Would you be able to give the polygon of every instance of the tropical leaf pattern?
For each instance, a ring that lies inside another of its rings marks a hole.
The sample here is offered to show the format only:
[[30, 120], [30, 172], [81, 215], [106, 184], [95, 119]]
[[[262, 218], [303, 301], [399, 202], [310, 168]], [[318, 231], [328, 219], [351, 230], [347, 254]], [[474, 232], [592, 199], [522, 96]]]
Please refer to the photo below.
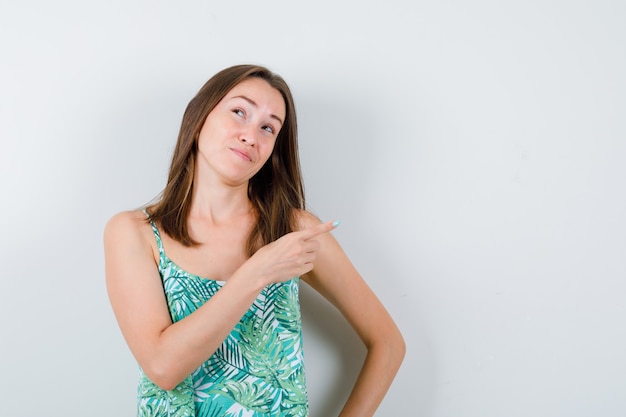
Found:
[[[149, 380], [141, 370], [138, 394], [138, 417], [304, 417], [309, 414], [304, 367], [298, 281], [297, 277], [289, 281], [271, 285], [263, 289], [251, 307], [211, 357], [173, 390], [167, 391], [161, 389]], [[160, 253], [159, 268], [172, 320], [176, 322], [189, 315], [206, 302], [223, 286], [224, 282], [207, 279], [186, 272], [169, 259], [165, 254], [158, 229], [152, 225]]]

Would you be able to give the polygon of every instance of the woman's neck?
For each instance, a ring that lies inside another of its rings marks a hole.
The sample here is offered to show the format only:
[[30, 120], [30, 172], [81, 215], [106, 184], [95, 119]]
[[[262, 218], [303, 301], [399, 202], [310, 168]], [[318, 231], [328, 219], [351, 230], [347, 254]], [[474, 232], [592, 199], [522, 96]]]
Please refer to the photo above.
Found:
[[192, 202], [190, 214], [190, 218], [208, 221], [214, 224], [219, 224], [224, 222], [228, 222], [243, 215], [248, 215], [252, 210], [252, 205], [248, 197], [248, 183], [235, 186], [228, 185], [218, 182], [200, 181], [194, 181]]

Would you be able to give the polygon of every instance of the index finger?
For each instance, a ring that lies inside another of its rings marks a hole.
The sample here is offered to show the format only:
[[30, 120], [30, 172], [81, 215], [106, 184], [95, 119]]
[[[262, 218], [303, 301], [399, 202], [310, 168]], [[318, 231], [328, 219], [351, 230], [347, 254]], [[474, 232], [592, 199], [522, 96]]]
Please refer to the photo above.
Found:
[[324, 223], [321, 223], [303, 230], [301, 231], [303, 240], [307, 240], [313, 238], [321, 234], [329, 232], [339, 226], [340, 221], [336, 220], [334, 221], [328, 221]]

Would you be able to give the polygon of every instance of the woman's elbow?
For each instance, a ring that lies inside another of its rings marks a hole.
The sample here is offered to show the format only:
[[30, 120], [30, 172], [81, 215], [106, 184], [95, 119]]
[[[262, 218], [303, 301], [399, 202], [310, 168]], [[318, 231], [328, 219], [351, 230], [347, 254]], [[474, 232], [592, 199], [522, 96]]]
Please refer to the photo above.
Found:
[[403, 337], [397, 328], [392, 331], [378, 334], [376, 339], [366, 344], [369, 353], [383, 360], [387, 368], [394, 373], [398, 370], [406, 354], [406, 345]]
[[158, 387], [163, 390], [168, 391], [175, 389], [178, 384], [183, 380], [166, 367], [161, 364], [152, 364], [142, 368], [144, 374]]
[[404, 339], [402, 335], [400, 333], [399, 336], [398, 341], [396, 349], [397, 350], [398, 366], [401, 364], [406, 354], [406, 344]]
[[153, 381], [157, 386], [163, 390], [168, 391], [174, 390], [179, 383], [172, 381], [174, 380], [168, 379], [164, 379], [158, 382]]
[[396, 368], [399, 368], [406, 354], [406, 344], [402, 335], [398, 330], [394, 336], [390, 338], [390, 342], [388, 344], [388, 348], [390, 351], [390, 356]]

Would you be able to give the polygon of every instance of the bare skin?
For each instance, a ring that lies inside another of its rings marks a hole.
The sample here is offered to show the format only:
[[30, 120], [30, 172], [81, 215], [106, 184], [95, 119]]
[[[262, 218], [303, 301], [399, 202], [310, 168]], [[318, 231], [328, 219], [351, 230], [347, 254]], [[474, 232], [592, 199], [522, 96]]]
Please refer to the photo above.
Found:
[[190, 249], [162, 233], [164, 247], [170, 258], [184, 269], [197, 275], [226, 282], [224, 286], [205, 304], [187, 317], [175, 323], [171, 321], [157, 267], [159, 255], [152, 230], [141, 211], [122, 212], [116, 215], [107, 224], [104, 235], [107, 289], [117, 320], [130, 349], [147, 376], [162, 389], [172, 389], [209, 358], [239, 321], [265, 286], [299, 276], [338, 308], [363, 341], [368, 351], [362, 370], [340, 416], [372, 416], [381, 402], [399, 367], [405, 352], [402, 336], [389, 314], [361, 277], [330, 232], [334, 227], [332, 222], [322, 223], [310, 213], [303, 211], [297, 213], [299, 229], [261, 248], [251, 258], [244, 255], [245, 242], [255, 219], [247, 196], [247, 183], [269, 157], [285, 114], [284, 103], [279, 93], [262, 80], [247, 80], [235, 87], [210, 114], [201, 133], [191, 213], [188, 220], [191, 236], [200, 244]]

